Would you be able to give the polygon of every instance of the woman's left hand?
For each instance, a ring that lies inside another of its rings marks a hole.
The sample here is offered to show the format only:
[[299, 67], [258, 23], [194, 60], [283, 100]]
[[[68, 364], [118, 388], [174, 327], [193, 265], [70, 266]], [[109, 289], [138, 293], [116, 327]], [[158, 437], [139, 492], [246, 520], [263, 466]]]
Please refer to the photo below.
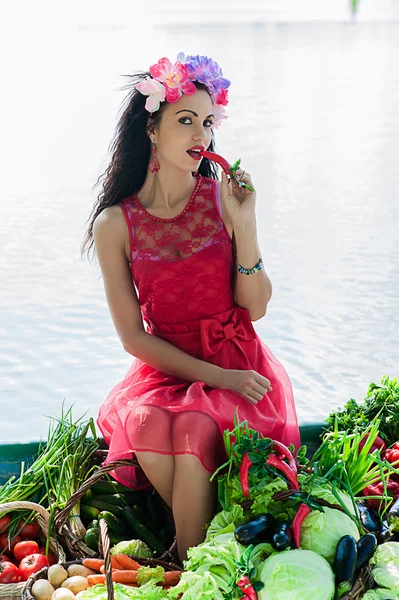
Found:
[[[233, 224], [249, 221], [255, 219], [255, 209], [256, 193], [245, 187], [242, 187], [232, 178], [229, 183], [226, 173], [222, 172], [221, 193], [221, 199]], [[241, 169], [236, 170], [237, 178], [254, 188], [249, 174]]]

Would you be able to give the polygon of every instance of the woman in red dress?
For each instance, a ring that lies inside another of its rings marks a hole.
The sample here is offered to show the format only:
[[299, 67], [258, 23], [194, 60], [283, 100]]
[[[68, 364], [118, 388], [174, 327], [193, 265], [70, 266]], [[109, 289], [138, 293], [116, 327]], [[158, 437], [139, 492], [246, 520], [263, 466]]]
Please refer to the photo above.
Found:
[[[257, 237], [255, 206], [256, 194], [223, 174], [220, 182], [214, 164], [199, 155], [200, 150], [214, 150], [214, 130], [226, 116], [228, 82], [217, 63], [206, 57], [180, 55], [174, 64], [164, 57], [146, 73], [132, 76], [132, 86], [113, 141], [111, 162], [104, 176], [103, 188], [94, 207], [85, 246], [96, 248], [112, 319], [124, 349], [136, 358], [125, 377], [111, 392], [99, 412], [98, 425], [109, 447], [108, 461], [136, 456], [141, 468], [128, 467], [117, 469], [115, 477], [136, 490], [152, 484], [172, 509], [176, 527], [179, 556], [184, 560], [188, 548], [204, 540], [203, 526], [214, 514], [216, 501], [215, 484], [209, 481], [210, 474], [225, 460], [222, 431], [232, 428], [236, 407], [240, 418], [266, 436], [299, 447], [300, 439], [291, 384], [287, 372], [255, 332], [252, 323], [264, 316], [273, 290], [261, 259]], [[252, 185], [250, 174], [238, 170], [238, 177], [248, 185]]]

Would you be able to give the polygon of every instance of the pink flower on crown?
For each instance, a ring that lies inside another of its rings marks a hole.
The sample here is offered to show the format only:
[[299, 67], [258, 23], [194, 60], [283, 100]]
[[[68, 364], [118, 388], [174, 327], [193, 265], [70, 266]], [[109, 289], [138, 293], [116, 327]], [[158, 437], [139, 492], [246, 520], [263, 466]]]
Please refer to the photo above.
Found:
[[228, 102], [228, 89], [223, 89], [225, 90], [220, 90], [220, 91], [215, 98], [214, 103], [217, 105], [227, 106]]
[[177, 60], [173, 66], [169, 59], [165, 58], [161, 58], [156, 65], [151, 66], [149, 70], [153, 78], [164, 85], [166, 94], [166, 100], [171, 103], [175, 103], [181, 98], [183, 93], [190, 95], [196, 93], [196, 88], [193, 82], [190, 81], [188, 77], [187, 71], [184, 65]]
[[137, 88], [143, 95], [147, 95], [148, 97], [146, 101], [145, 108], [150, 113], [157, 111], [160, 107], [160, 103], [165, 100], [166, 93], [165, 86], [161, 83], [155, 80], [148, 76], [145, 80], [137, 84]]
[[219, 104], [215, 104], [213, 107], [213, 112], [214, 116], [213, 121], [211, 127], [211, 129], [215, 129], [221, 126], [223, 120], [228, 118], [227, 117], [226, 113], [225, 115], [225, 107]]

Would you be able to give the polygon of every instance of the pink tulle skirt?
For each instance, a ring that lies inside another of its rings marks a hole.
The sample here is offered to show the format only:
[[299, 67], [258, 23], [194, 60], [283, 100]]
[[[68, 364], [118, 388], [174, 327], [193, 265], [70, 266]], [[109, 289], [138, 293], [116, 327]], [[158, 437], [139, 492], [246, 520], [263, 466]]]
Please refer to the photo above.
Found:
[[[151, 452], [167, 455], [191, 454], [197, 457], [210, 475], [226, 458], [223, 441], [224, 430], [233, 428], [234, 414], [237, 408], [240, 421], [247, 420], [250, 427], [273, 439], [299, 447], [300, 437], [291, 383], [285, 369], [255, 332], [246, 309], [235, 306], [230, 310], [208, 319], [189, 324], [168, 326], [157, 330], [149, 329], [149, 333], [159, 336], [195, 357], [227, 369], [252, 369], [269, 379], [273, 389], [255, 406], [235, 391], [212, 388], [202, 382], [190, 382], [165, 374], [136, 358], [123, 380], [113, 388], [100, 410], [97, 422], [100, 430], [109, 448], [106, 464], [114, 460], [133, 457], [136, 452]], [[134, 489], [142, 489], [151, 485], [142, 470], [134, 467], [120, 467], [112, 474], [122, 483]]]

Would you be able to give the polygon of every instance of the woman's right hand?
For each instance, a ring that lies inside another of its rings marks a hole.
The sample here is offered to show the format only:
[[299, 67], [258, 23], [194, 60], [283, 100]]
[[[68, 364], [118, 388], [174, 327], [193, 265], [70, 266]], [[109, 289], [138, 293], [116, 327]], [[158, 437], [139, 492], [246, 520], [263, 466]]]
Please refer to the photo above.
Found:
[[220, 379], [218, 383], [217, 387], [221, 389], [230, 389], [242, 395], [248, 401], [255, 405], [269, 392], [272, 391], [271, 383], [268, 379], [257, 372], [253, 370], [245, 370], [223, 369]]

